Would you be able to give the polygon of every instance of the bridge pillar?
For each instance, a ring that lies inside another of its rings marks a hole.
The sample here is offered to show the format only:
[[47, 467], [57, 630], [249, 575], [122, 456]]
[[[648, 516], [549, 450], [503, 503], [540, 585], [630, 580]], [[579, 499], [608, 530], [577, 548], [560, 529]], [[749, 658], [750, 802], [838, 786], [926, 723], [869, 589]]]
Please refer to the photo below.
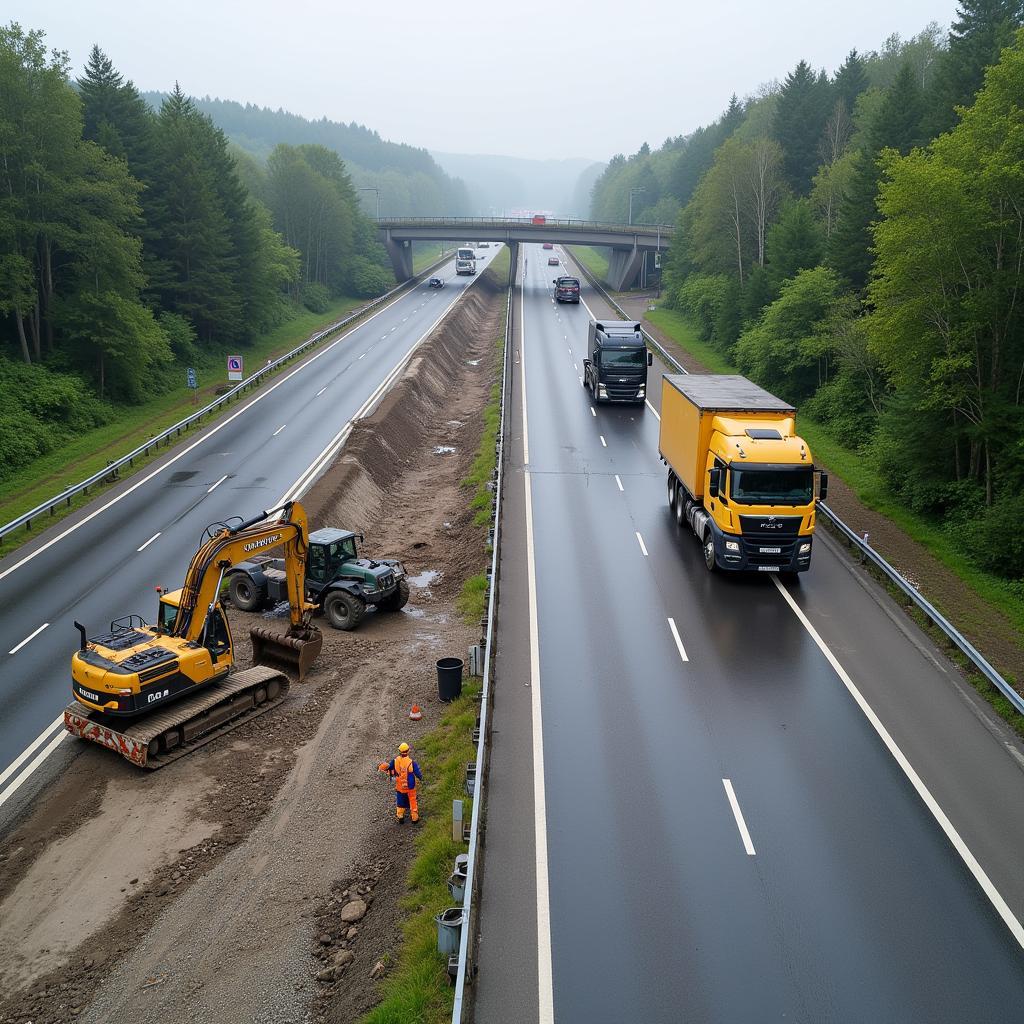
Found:
[[390, 231], [387, 231], [382, 241], [391, 260], [396, 281], [402, 283], [409, 280], [414, 276], [412, 245], [410, 240], [398, 241], [392, 239]]
[[607, 282], [612, 291], [623, 291], [630, 287], [639, 273], [643, 263], [643, 252], [634, 245], [632, 249], [611, 249], [610, 254]]

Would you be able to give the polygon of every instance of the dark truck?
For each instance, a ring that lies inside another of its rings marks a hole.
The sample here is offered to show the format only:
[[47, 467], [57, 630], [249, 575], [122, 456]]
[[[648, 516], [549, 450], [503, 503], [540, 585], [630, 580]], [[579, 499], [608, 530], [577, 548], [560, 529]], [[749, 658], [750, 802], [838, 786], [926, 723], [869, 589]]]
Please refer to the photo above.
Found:
[[557, 303], [569, 302], [578, 304], [580, 301], [580, 283], [578, 279], [570, 276], [562, 276], [557, 278], [553, 279], [554, 291], [554, 297]]
[[[343, 630], [356, 629], [369, 604], [385, 611], [397, 611], [404, 607], [409, 597], [409, 585], [401, 562], [394, 559], [368, 559], [359, 557], [356, 542], [364, 540], [363, 535], [335, 528], [323, 528], [309, 534], [306, 564], [305, 588], [307, 600], [315, 603], [333, 627]], [[228, 594], [233, 605], [243, 611], [255, 611], [287, 600], [287, 585], [284, 560], [267, 556], [256, 556], [233, 567], [228, 577]]]
[[652, 363], [652, 356], [647, 350], [639, 322], [603, 321], [590, 320], [588, 336], [588, 356], [584, 361], [583, 386], [592, 392], [595, 404], [606, 401], [644, 405], [646, 398], [647, 369]]

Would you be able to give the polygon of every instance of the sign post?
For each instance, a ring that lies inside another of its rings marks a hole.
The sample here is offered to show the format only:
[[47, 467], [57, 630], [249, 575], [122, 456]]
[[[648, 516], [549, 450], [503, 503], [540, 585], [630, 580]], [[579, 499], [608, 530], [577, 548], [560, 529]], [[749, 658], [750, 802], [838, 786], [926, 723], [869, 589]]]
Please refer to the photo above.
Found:
[[198, 396], [196, 370], [192, 367], [187, 367], [187, 385], [193, 392], [193, 404], [196, 404], [198, 400]]
[[239, 355], [229, 355], [227, 359], [228, 381], [239, 381], [243, 380], [243, 358]]

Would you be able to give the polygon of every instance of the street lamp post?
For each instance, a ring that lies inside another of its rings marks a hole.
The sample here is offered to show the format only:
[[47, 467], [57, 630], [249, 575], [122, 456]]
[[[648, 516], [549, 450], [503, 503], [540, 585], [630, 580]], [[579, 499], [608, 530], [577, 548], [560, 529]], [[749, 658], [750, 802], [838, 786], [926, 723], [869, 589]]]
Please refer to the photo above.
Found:
[[646, 191], [645, 187], [631, 187], [629, 190], [629, 210], [628, 223], [632, 225], [632, 203], [634, 195], [641, 193]]
[[379, 202], [380, 190], [376, 187], [358, 187], [357, 191], [371, 191], [375, 193], [376, 205], [376, 218], [378, 222], [380, 219], [380, 200]]

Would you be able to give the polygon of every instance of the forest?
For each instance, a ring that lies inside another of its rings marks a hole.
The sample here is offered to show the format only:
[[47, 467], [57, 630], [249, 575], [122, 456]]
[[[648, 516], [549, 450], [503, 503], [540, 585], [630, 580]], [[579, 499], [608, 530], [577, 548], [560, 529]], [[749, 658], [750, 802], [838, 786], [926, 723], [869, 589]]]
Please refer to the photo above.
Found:
[[0, 28], [0, 382], [5, 401], [0, 411], [0, 482], [82, 432], [110, 421], [119, 407], [142, 402], [183, 383], [185, 366], [206, 365], [228, 351], [242, 351], [260, 335], [305, 309], [324, 313], [339, 296], [370, 297], [394, 285], [392, 270], [346, 166], [335, 150], [316, 142], [276, 143], [262, 162], [240, 151], [179, 86], [154, 110], [97, 46], [80, 76], [73, 79], [67, 54], [48, 48], [43, 33], [12, 24]]
[[948, 34], [932, 24], [909, 41], [893, 36], [875, 53], [851, 52], [832, 76], [801, 61], [786, 76], [742, 100], [734, 95], [718, 120], [684, 137], [668, 138], [660, 148], [613, 158], [592, 190], [592, 216], [624, 221], [632, 188], [634, 221], [678, 224], [663, 272], [668, 304], [693, 323], [703, 339], [746, 375], [790, 401], [868, 462], [903, 506], [937, 522], [976, 564], [1024, 587], [1024, 307], [1021, 292], [1024, 255], [1024, 4], [1020, 0], [963, 0]]

